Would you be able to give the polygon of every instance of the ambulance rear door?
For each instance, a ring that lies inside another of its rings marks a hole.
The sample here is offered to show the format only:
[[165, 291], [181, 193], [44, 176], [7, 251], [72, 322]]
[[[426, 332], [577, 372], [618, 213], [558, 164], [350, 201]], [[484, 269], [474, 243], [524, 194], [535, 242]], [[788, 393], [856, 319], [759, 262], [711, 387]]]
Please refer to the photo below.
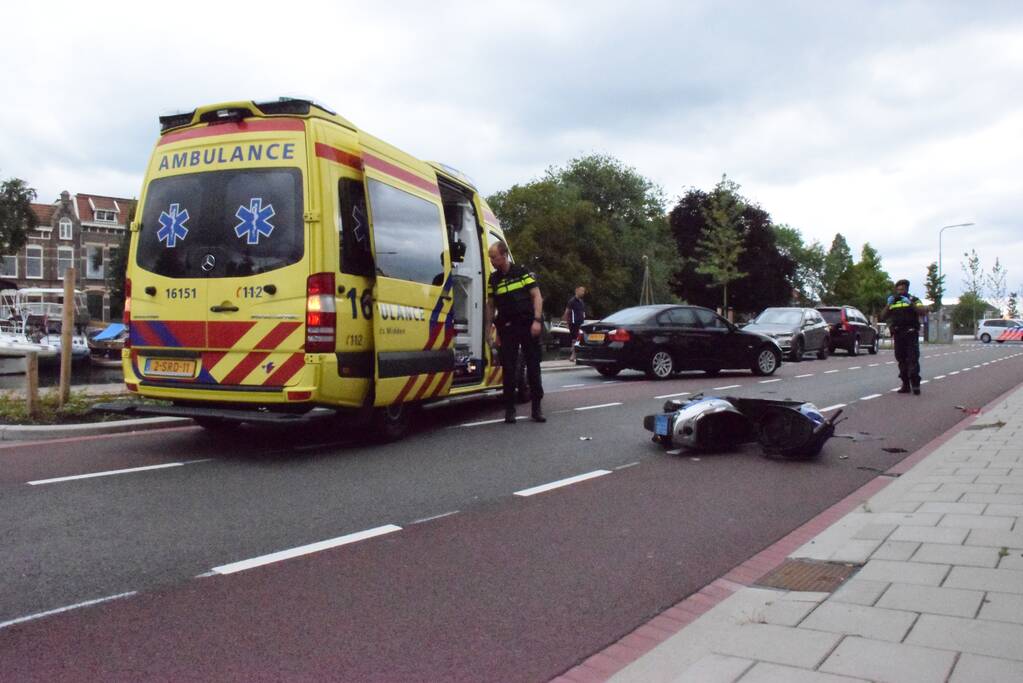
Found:
[[391, 150], [363, 139], [363, 166], [376, 276], [373, 295], [375, 375], [374, 406], [385, 406], [446, 395], [450, 389], [454, 368], [452, 341], [450, 258], [441, 202], [435, 172], [425, 164], [412, 164], [391, 155]]

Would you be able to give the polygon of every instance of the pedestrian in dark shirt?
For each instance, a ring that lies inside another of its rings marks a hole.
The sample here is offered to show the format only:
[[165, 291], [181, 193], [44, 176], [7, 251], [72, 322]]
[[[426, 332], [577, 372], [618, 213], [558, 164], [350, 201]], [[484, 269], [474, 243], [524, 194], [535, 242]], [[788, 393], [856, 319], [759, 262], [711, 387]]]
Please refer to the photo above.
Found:
[[562, 320], [568, 324], [571, 349], [569, 360], [571, 362], [576, 362], [576, 353], [575, 342], [577, 338], [579, 330], [585, 319], [585, 307], [583, 299], [586, 293], [586, 288], [578, 285], [575, 289], [575, 296], [568, 301]]
[[543, 392], [540, 373], [542, 319], [542, 296], [535, 276], [520, 265], [512, 264], [506, 244], [498, 242], [489, 247], [488, 254], [494, 269], [489, 279], [489, 295], [487, 299], [485, 326], [490, 336], [493, 321], [503, 372], [503, 397], [505, 405], [505, 423], [514, 424], [516, 416], [515, 397], [517, 380], [516, 361], [520, 350], [524, 357], [532, 406], [531, 416], [535, 422], [547, 422], [541, 411]]
[[908, 293], [910, 281], [903, 279], [895, 282], [895, 293], [888, 297], [887, 304], [880, 314], [880, 319], [888, 321], [894, 344], [894, 351], [899, 369], [899, 376], [902, 383], [897, 393], [907, 393], [920, 394], [919, 336], [920, 318], [925, 312], [922, 302], [916, 297]]

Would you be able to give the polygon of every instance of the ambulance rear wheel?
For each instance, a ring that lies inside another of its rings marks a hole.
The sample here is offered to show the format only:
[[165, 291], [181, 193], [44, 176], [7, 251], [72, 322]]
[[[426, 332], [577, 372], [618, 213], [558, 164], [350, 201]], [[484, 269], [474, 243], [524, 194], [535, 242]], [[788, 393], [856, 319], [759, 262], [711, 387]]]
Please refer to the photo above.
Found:
[[373, 423], [374, 433], [379, 441], [388, 442], [400, 440], [407, 434], [410, 426], [410, 410], [408, 404], [403, 403], [375, 409], [373, 415]]

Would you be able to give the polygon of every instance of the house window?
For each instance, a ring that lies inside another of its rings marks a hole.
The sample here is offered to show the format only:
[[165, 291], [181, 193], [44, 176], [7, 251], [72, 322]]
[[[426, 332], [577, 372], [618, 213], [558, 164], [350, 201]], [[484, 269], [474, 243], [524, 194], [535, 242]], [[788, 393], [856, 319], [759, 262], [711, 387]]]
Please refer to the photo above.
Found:
[[40, 246], [31, 245], [26, 247], [26, 278], [31, 279], [42, 279], [43, 275], [43, 248]]
[[59, 238], [63, 240], [68, 240], [72, 239], [72, 223], [70, 219], [66, 218], [62, 218], [59, 223]]
[[67, 269], [74, 267], [74, 249], [71, 247], [58, 247], [57, 252], [57, 259], [58, 279], [64, 279], [64, 276]]
[[18, 274], [17, 255], [4, 255], [0, 264], [0, 276], [4, 277], [17, 278]]
[[95, 216], [97, 221], [116, 222], [116, 215], [114, 211], [104, 210], [95, 210]]
[[91, 279], [102, 279], [104, 276], [104, 270], [103, 247], [100, 245], [86, 245], [86, 262], [85, 266], [86, 278]]

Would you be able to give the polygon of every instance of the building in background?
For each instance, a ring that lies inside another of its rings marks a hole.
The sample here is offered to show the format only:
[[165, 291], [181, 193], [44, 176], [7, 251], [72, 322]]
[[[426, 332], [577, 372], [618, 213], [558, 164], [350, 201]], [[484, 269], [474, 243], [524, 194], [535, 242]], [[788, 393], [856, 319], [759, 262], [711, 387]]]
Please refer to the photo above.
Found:
[[31, 204], [39, 226], [29, 233], [26, 244], [16, 255], [3, 257], [0, 266], [0, 289], [30, 287], [63, 288], [64, 271], [69, 267], [76, 267], [76, 288], [86, 293], [90, 315], [94, 321], [108, 321], [121, 318], [122, 310], [111, 310], [111, 302], [106, 280], [108, 270], [120, 246], [135, 205], [135, 200], [88, 194], [72, 195], [65, 190], [53, 204]]

